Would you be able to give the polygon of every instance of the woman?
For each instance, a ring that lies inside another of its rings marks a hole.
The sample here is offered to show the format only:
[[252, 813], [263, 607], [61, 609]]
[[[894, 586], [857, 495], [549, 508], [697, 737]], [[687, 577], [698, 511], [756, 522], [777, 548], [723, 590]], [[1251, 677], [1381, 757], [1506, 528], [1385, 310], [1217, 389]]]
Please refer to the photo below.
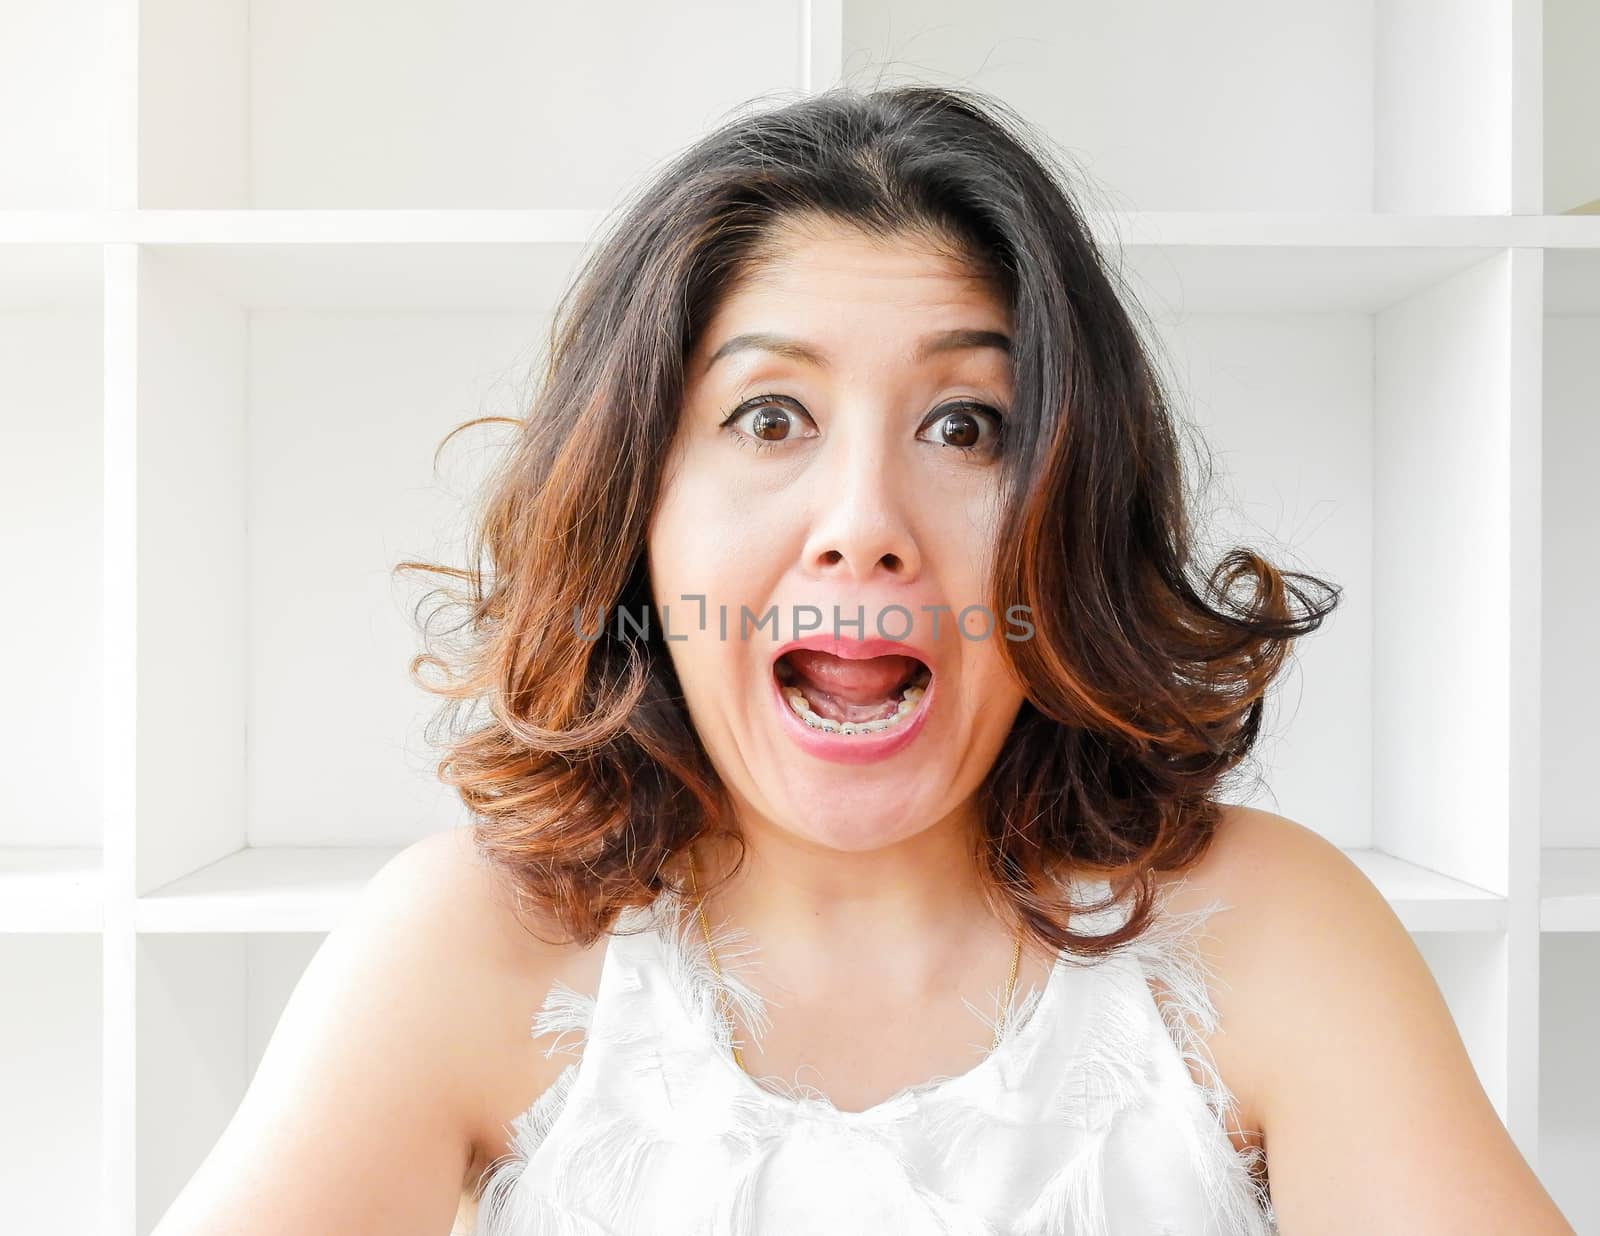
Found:
[[307, 970], [231, 1127], [157, 1233], [442, 1233], [483, 1233], [878, 1232], [1047, 1233], [1571, 1232], [1494, 1115], [1427, 967], [1385, 901], [1338, 849], [1290, 820], [1212, 797], [1255, 743], [1265, 695], [1292, 643], [1332, 611], [1338, 590], [1235, 551], [1196, 587], [1178, 441], [1149, 359], [1045, 147], [1000, 105], [968, 92], [922, 87], [824, 94], [727, 124], [685, 153], [624, 210], [565, 304], [546, 385], [491, 486], [465, 594], [467, 640], [428, 663], [456, 671], [429, 689], [486, 708], [440, 765], [478, 823], [413, 845], [383, 871]]

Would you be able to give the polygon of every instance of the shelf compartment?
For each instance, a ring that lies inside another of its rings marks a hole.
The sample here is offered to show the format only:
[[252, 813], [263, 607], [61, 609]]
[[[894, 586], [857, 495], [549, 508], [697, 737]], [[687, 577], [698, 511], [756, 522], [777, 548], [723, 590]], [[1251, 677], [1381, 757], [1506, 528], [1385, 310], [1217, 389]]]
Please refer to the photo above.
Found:
[[[4, 881], [23, 899], [0, 911], [11, 922], [36, 908], [45, 927], [81, 929], [96, 900], [68, 890], [72, 881], [46, 873], [99, 865], [87, 857], [62, 858], [49, 851], [99, 849], [102, 830], [102, 645], [103, 325], [100, 249], [81, 245], [0, 245], [0, 459], [8, 465], [0, 494], [0, 547], [13, 588], [0, 608], [0, 645], [9, 650], [0, 736], [0, 852], [6, 853]], [[59, 907], [37, 897], [50, 886], [69, 894]]]
[[5, 6], [0, 51], [0, 113], [10, 118], [0, 129], [0, 210], [94, 208], [105, 201], [108, 104], [107, 83], [116, 76], [107, 72], [106, 5], [99, 0], [54, 0], [48, 5], [10, 3]]
[[1507, 1122], [1514, 1054], [1509, 1046], [1522, 1020], [1508, 996], [1508, 938], [1505, 932], [1454, 932], [1414, 931], [1413, 939], [1438, 984], [1480, 1082], [1502, 1122]]
[[[5, 1231], [30, 1236], [76, 1236], [101, 1230], [102, 1068], [103, 1016], [101, 939], [86, 934], [39, 934], [24, 936], [0, 934], [0, 991], [5, 993], [5, 1015], [0, 1017], [0, 1198], [4, 1199]], [[4, 904], [5, 888], [0, 884], [0, 905]]]
[[[143, 897], [239, 850], [311, 846], [394, 848], [464, 818], [459, 798], [434, 775], [438, 755], [424, 731], [439, 703], [407, 680], [407, 666], [422, 642], [413, 608], [436, 581], [392, 575], [403, 560], [456, 561], [464, 552], [466, 503], [508, 430], [494, 424], [463, 435], [435, 459], [435, 450], [450, 429], [479, 415], [520, 415], [547, 318], [532, 310], [432, 308], [403, 277], [417, 266], [382, 267], [382, 286], [362, 282], [358, 256], [281, 249], [205, 266], [217, 253], [139, 249], [138, 508], [140, 732], [135, 892]], [[515, 297], [543, 304], [554, 297], [553, 249], [536, 246]], [[251, 279], [293, 292], [259, 306]]]
[[[1512, 405], [1512, 331], [1508, 312], [1514, 251], [1436, 251], [1442, 270], [1376, 263], [1399, 297], [1389, 300], [1380, 281], [1300, 294], [1301, 309], [1287, 312], [1288, 284], [1226, 291], [1225, 263], [1206, 285], [1230, 308], [1205, 309], [1206, 295], [1154, 303], [1148, 329], [1177, 417], [1202, 435], [1206, 483], [1194, 489], [1207, 563], [1235, 545], [1256, 549], [1281, 570], [1307, 570], [1344, 590], [1339, 607], [1315, 637], [1299, 644], [1268, 699], [1258, 751], [1224, 796], [1253, 804], [1260, 780], [1271, 790], [1262, 804], [1314, 829], [1342, 848], [1380, 852], [1458, 882], [1450, 910], [1422, 893], [1408, 912], [1493, 928], [1511, 884], [1507, 836], [1513, 811], [1505, 748], [1511, 728], [1510, 645], [1505, 620], [1512, 594], [1511, 560], [1503, 545], [1514, 496], [1507, 448], [1522, 408]], [[1335, 280], [1344, 251], [1295, 251], [1302, 265]], [[1237, 250], [1229, 256], [1255, 261], [1263, 250]], [[1469, 615], [1440, 626], [1437, 613]], [[1434, 481], [1423, 495], [1416, 480], [1424, 474]]]
[[186, 933], [141, 937], [136, 947], [137, 1039], [136, 1227], [139, 1236], [151, 1231], [214, 1146], [239, 1105], [292, 992], [325, 936], [317, 933], [256, 935]]
[[1600, 582], [1594, 569], [1600, 537], [1600, 511], [1594, 503], [1594, 478], [1600, 470], [1600, 274], [1600, 249], [1582, 248], [1547, 252], [1543, 336], [1542, 614], [1540, 635], [1542, 667], [1540, 726], [1542, 846], [1541, 922], [1547, 932], [1600, 930], [1600, 812], [1595, 811], [1591, 784], [1595, 750], [1600, 747], [1600, 722], [1592, 703], [1600, 689], [1600, 669], [1595, 660], [1596, 613], [1600, 613]]
[[1600, 931], [1546, 935], [1541, 940], [1540, 981], [1540, 1107], [1539, 1176], [1568, 1221], [1579, 1234], [1600, 1231], [1600, 1180], [1594, 1168], [1600, 1161], [1600, 1074], [1594, 1067], [1595, 1045], [1600, 1038]]
[[1600, 128], [1594, 121], [1600, 114], [1600, 77], [1594, 70], [1600, 62], [1600, 9], [1590, 0], [1543, 0], [1543, 52], [1544, 212], [1553, 215], [1574, 211], [1600, 214]]
[[791, 0], [752, 0], [718, 20], [660, 5], [532, 7], [507, 1], [445, 8], [398, 8], [369, 0], [225, 0], [203, 5], [178, 0], [145, 0], [139, 6], [140, 205], [168, 207], [575, 207], [615, 199], [639, 176], [754, 96], [797, 97], [803, 84], [798, 15]]
[[1510, 209], [1512, 59], [1505, 4], [1498, 0], [1427, 6], [1395, 0], [1294, 9], [1265, 0], [1241, 0], [1201, 8], [1180, 3], [1109, 6], [1004, 4], [976, 7], [953, 0], [843, 0], [843, 77], [862, 88], [908, 80], [947, 82], [995, 93], [1044, 132], [1063, 158], [1093, 177], [1111, 208], [1154, 210], [1329, 209], [1363, 211], [1500, 213]]

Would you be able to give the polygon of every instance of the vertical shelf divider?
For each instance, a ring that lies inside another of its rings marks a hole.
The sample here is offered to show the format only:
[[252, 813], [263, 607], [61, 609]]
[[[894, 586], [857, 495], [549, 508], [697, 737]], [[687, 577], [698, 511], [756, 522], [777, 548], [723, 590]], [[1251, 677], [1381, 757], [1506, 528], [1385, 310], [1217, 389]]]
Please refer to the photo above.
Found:
[[133, 1236], [136, 1188], [137, 1021], [135, 899], [135, 840], [138, 810], [138, 742], [137, 321], [139, 249], [135, 244], [104, 244], [104, 612], [103, 616], [105, 812], [103, 838], [103, 1213], [102, 1236]]
[[[137, 938], [134, 925], [135, 865], [138, 791], [138, 607], [137, 462], [138, 454], [137, 359], [139, 250], [136, 244], [109, 242], [114, 229], [101, 229], [103, 296], [103, 634], [104, 814], [103, 827], [101, 1236], [136, 1236], [137, 1156]], [[103, 219], [135, 218], [139, 202], [139, 0], [105, 0], [103, 10], [107, 100], [105, 138]]]
[[1508, 773], [1507, 1084], [1506, 1125], [1529, 1163], [1537, 1170], [1539, 1073], [1541, 789], [1540, 735], [1542, 575], [1542, 363], [1544, 255], [1541, 249], [1510, 249], [1509, 482], [1509, 616], [1507, 741]]
[[[1531, 1167], [1538, 1173], [1539, 1131], [1541, 968], [1540, 905], [1542, 840], [1541, 759], [1542, 570], [1544, 253], [1542, 248], [1512, 248], [1510, 272], [1510, 429], [1509, 446], [1510, 490], [1508, 543], [1510, 576], [1508, 737], [1509, 793], [1507, 973], [1507, 1128]], [[1510, 122], [1510, 214], [1539, 216], [1543, 209], [1543, 0], [1509, 0]]]

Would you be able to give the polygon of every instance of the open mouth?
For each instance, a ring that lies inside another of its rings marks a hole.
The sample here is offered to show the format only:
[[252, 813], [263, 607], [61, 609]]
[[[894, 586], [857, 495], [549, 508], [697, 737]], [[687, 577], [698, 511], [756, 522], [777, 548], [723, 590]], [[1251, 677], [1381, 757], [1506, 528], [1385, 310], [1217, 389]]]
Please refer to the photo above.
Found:
[[890, 655], [861, 659], [845, 659], [817, 650], [792, 650], [773, 661], [773, 672], [783, 698], [791, 710], [813, 730], [836, 734], [874, 734], [901, 726], [917, 709], [932, 678], [932, 670], [915, 655]]

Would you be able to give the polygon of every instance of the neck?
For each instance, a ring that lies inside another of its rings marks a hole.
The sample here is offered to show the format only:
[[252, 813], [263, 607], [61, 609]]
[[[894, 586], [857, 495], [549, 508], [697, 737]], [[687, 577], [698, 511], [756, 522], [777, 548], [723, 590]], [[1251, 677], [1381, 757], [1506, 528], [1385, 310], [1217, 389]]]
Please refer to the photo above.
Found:
[[842, 851], [763, 821], [740, 820], [744, 863], [730, 875], [738, 847], [723, 838], [703, 837], [693, 845], [697, 879], [712, 927], [725, 923], [745, 930], [792, 991], [819, 992], [840, 981], [841, 971], [877, 974], [887, 990], [911, 994], [936, 986], [954, 961], [988, 956], [1011, 940], [1015, 926], [995, 916], [978, 875], [976, 823], [970, 813], [957, 813], [889, 845], [866, 851]]

